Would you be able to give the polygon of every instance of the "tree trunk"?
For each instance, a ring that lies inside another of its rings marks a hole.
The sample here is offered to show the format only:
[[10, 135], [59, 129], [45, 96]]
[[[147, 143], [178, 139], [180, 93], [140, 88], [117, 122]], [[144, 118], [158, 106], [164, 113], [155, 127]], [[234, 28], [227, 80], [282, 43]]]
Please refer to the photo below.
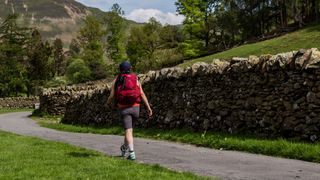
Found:
[[302, 23], [306, 20], [307, 14], [307, 10], [305, 4], [305, 0], [304, 1], [300, 1], [300, 10], [299, 23], [299, 27], [302, 27], [304, 23]]
[[232, 31], [232, 46], [236, 45], [235, 44], [235, 33], [236, 32]]
[[282, 0], [278, 0], [276, 6], [279, 8], [280, 12], [279, 11], [280, 17], [280, 24], [282, 30], [284, 27], [284, 19], [283, 14], [284, 16], [283, 9], [283, 1]]
[[208, 18], [209, 14], [207, 12], [205, 15], [205, 47], [208, 51], [209, 39], [209, 25], [208, 20], [209, 16]]
[[258, 19], [257, 17], [259, 28], [259, 35], [263, 33], [261, 33], [262, 31], [262, 23], [263, 19], [262, 21], [261, 9], [260, 2], [258, 5]]
[[314, 21], [319, 22], [319, 0], [313, 0], [312, 3], [314, 17]]
[[205, 45], [206, 49], [208, 49], [209, 43], [209, 31], [207, 28], [205, 38]]
[[282, 3], [282, 8], [281, 6], [282, 10], [283, 22], [284, 27], [287, 27], [288, 24], [287, 15], [286, 0], [283, 0]]
[[294, 0], [293, 10], [293, 14], [295, 23], [298, 23], [299, 27], [301, 28], [303, 24], [303, 16], [304, 10], [303, 3], [299, 3], [301, 2], [298, 0]]

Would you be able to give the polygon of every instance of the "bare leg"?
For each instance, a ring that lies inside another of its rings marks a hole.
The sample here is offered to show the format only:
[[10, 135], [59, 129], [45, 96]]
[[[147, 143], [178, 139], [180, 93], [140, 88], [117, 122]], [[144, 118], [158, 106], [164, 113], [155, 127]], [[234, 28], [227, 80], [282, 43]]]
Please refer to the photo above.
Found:
[[131, 127], [130, 129], [126, 129], [125, 132], [125, 136], [124, 143], [128, 146], [130, 151], [133, 151], [133, 130]]

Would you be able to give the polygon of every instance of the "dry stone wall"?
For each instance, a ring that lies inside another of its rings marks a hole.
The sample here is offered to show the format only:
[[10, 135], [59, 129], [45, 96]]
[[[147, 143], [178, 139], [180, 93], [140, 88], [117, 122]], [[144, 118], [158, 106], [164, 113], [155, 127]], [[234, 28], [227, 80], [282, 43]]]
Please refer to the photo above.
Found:
[[90, 82], [87, 83], [69, 86], [64, 86], [56, 88], [49, 88], [44, 90], [40, 96], [40, 110], [45, 113], [52, 115], [63, 115], [65, 114], [66, 106], [70, 99], [76, 99], [84, 94], [90, 94], [94, 93], [96, 89], [108, 89], [107, 84], [108, 80], [102, 80], [98, 81]]
[[[137, 126], [144, 127], [154, 126], [154, 127], [170, 129], [175, 128], [188, 128], [200, 131], [220, 131], [232, 133], [246, 133], [264, 137], [279, 137], [300, 139], [314, 141], [319, 141], [320, 133], [320, 52], [316, 49], [311, 49], [272, 55], [266, 55], [258, 57], [254, 56], [245, 59], [235, 58], [230, 62], [215, 60], [210, 64], [200, 63], [195, 64], [191, 67], [184, 69], [178, 67], [163, 69], [159, 71], [153, 71], [141, 76], [140, 80], [154, 110], [154, 118], [147, 121], [144, 108], [141, 117], [136, 123]], [[64, 119], [64, 123], [81, 124], [111, 125], [120, 124], [116, 111], [109, 108], [105, 105], [109, 90], [109, 85], [88, 91], [82, 91], [67, 100]]]
[[39, 98], [37, 97], [14, 97], [10, 98], [0, 98], [0, 108], [35, 108], [35, 104], [39, 104]]

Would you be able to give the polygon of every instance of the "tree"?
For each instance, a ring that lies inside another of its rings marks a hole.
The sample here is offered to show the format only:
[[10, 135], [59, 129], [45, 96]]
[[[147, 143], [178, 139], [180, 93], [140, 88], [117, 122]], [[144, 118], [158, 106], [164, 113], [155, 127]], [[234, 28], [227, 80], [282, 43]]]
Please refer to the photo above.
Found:
[[95, 18], [91, 16], [88, 16], [85, 21], [85, 22], [84, 26], [80, 29], [78, 39], [81, 45], [81, 49], [80, 53], [79, 58], [83, 60], [88, 68], [90, 69], [91, 73], [90, 72], [91, 78], [89, 78], [93, 80], [105, 78], [107, 74], [106, 67], [106, 63], [103, 57], [104, 51], [103, 52], [104, 46], [102, 40], [105, 31], [104, 31], [100, 22]]
[[25, 69], [26, 61], [25, 57], [26, 51], [26, 43], [30, 37], [30, 29], [21, 26], [17, 23], [18, 15], [14, 14], [9, 16], [0, 24], [0, 96], [4, 97], [7, 96], [16, 96], [20, 93], [24, 93], [26, 89], [26, 67]]
[[142, 58], [145, 56], [145, 52], [144, 47], [139, 44], [139, 43], [143, 41], [144, 37], [143, 31], [142, 27], [136, 26], [137, 27], [132, 27], [130, 31], [130, 35], [128, 38], [128, 40], [126, 48], [126, 52], [131, 63], [134, 68], [136, 65], [140, 60]]
[[176, 4], [178, 13], [183, 15], [186, 17], [184, 21], [185, 31], [189, 37], [188, 39], [190, 40], [195, 39], [204, 40], [205, 42], [205, 48], [207, 48], [209, 44], [209, 40], [210, 30], [208, 27], [209, 23], [209, 19], [210, 15], [214, 10], [218, 3], [218, 0], [179, 0], [174, 4]]
[[40, 87], [44, 85], [47, 81], [51, 79], [53, 76], [55, 72], [51, 65], [49, 61], [49, 59], [52, 53], [52, 48], [48, 42], [43, 42], [40, 33], [36, 29], [32, 31], [32, 36], [28, 44], [28, 48], [27, 46], [28, 51], [27, 55], [28, 59], [27, 73], [28, 81], [27, 85], [28, 91], [28, 95], [31, 94], [39, 95]]
[[94, 42], [101, 41], [103, 36], [104, 36], [105, 32], [103, 29], [101, 24], [95, 17], [91, 16], [87, 16], [84, 22], [84, 26], [81, 28], [80, 29], [79, 33], [78, 40], [80, 43], [81, 47], [85, 49], [86, 47], [90, 45], [91, 42]]
[[66, 63], [64, 57], [63, 47], [63, 43], [61, 39], [57, 38], [55, 40], [53, 44], [53, 48], [54, 66], [54, 71], [55, 75], [60, 76], [64, 74], [65, 72], [66, 67]]
[[177, 48], [179, 45], [183, 40], [183, 35], [180, 27], [171, 25], [167, 25], [162, 28], [161, 28], [159, 36], [160, 36], [160, 47], [163, 49]]
[[81, 59], [74, 59], [70, 64], [67, 69], [66, 72], [66, 74], [69, 80], [74, 83], [80, 83], [85, 82], [91, 80], [91, 73], [90, 69], [86, 66], [85, 62]]
[[107, 52], [110, 57], [114, 62], [118, 64], [120, 62], [125, 59], [125, 46], [124, 42], [125, 30], [125, 22], [123, 18], [120, 16], [124, 16], [124, 12], [118, 4], [113, 4], [112, 9], [111, 7], [111, 12], [108, 13], [104, 19], [105, 22], [107, 27], [106, 31], [107, 37]]
[[95, 41], [93, 43], [92, 41], [82, 53], [80, 57], [82, 58], [90, 70], [91, 72], [91, 79], [93, 80], [102, 79], [106, 77], [107, 75], [107, 71], [106, 63], [103, 58], [103, 47], [101, 42]]
[[145, 49], [147, 58], [150, 59], [153, 55], [153, 54], [160, 45], [160, 34], [162, 26], [161, 25], [155, 18], [150, 18], [148, 22], [148, 23], [143, 26], [143, 32], [145, 36], [143, 37], [145, 38], [143, 42], [142, 40], [142, 45], [144, 48]]
[[160, 34], [162, 26], [161, 25], [155, 18], [150, 18], [149, 22], [143, 26], [141, 27], [133, 27], [130, 32], [130, 35], [128, 39], [127, 48], [127, 54], [131, 62], [134, 66], [139, 63], [144, 63], [146, 66], [151, 63], [151, 61], [155, 52], [159, 47], [160, 49], [161, 41]]
[[287, 10], [286, 4], [288, 3], [286, 1], [288, 0], [277, 0], [276, 3], [275, 2], [277, 8], [279, 9], [280, 21], [281, 28], [283, 28], [287, 27], [288, 23]]
[[81, 48], [79, 43], [76, 39], [72, 39], [70, 44], [69, 46], [69, 50], [71, 54], [71, 56], [74, 56], [72, 57], [79, 55]]

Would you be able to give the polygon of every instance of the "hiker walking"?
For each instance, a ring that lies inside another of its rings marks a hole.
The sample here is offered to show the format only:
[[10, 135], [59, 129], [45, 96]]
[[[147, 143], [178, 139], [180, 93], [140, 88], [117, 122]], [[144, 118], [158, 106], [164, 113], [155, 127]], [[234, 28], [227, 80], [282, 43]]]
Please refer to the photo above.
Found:
[[140, 83], [139, 83], [137, 75], [133, 74], [131, 71], [131, 65], [128, 61], [124, 61], [119, 65], [119, 69], [120, 73], [114, 80], [112, 84], [110, 95], [108, 98], [107, 103], [116, 105], [119, 110], [120, 117], [123, 123], [123, 126], [125, 130], [124, 144], [120, 148], [122, 157], [125, 157], [127, 151], [129, 150], [129, 156], [126, 158], [130, 160], [135, 160], [136, 158], [134, 150], [133, 137], [133, 124], [139, 118], [140, 105], [141, 99], [147, 108], [149, 117], [153, 116], [152, 115], [152, 110], [148, 102], [148, 100], [144, 92]]

